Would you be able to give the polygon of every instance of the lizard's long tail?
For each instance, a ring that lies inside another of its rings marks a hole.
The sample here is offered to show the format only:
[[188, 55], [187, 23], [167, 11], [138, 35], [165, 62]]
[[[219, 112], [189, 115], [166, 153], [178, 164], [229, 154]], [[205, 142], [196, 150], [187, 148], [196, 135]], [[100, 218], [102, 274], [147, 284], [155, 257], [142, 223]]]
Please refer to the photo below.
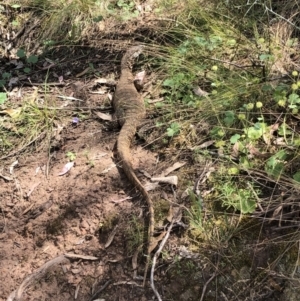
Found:
[[118, 138], [117, 145], [118, 152], [119, 158], [123, 167], [124, 172], [129, 180], [136, 188], [142, 195], [146, 201], [148, 206], [149, 216], [148, 239], [147, 258], [145, 270], [144, 275], [144, 285], [150, 260], [150, 255], [155, 247], [153, 242], [154, 228], [155, 223], [154, 216], [154, 210], [153, 205], [148, 193], [137, 177], [133, 169], [131, 162], [130, 148], [131, 140], [134, 135], [136, 131], [136, 127], [132, 126], [130, 123], [125, 121], [122, 127]]

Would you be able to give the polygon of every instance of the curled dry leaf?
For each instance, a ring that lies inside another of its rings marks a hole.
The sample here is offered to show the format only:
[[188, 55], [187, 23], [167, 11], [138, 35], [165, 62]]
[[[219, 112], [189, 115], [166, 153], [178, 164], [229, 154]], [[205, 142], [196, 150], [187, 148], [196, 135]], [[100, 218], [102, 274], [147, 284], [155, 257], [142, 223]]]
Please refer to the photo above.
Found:
[[105, 84], [111, 86], [116, 85], [116, 81], [112, 79], [100, 78], [99, 78], [95, 80], [94, 83]]
[[162, 97], [158, 98], [152, 100], [148, 100], [148, 103], [151, 104], [159, 102], [161, 102], [165, 99]]
[[193, 88], [193, 93], [194, 91], [195, 95], [202, 97], [200, 96], [207, 96], [208, 94], [209, 93], [203, 90], [198, 86], [196, 86]]
[[265, 131], [267, 132], [263, 134], [263, 138], [266, 144], [269, 145], [271, 144], [271, 139], [275, 137], [273, 136], [274, 132], [278, 130], [279, 126], [279, 123], [276, 123], [274, 124], [269, 127], [268, 126], [268, 131]]
[[132, 197], [127, 196], [127, 197], [120, 199], [116, 200], [112, 200], [113, 203], [120, 203], [126, 200], [132, 199]]
[[82, 76], [91, 71], [91, 67], [88, 67], [81, 72], [76, 75], [77, 78]]
[[111, 93], [108, 93], [107, 96], [110, 101], [112, 101], [113, 97]]
[[115, 165], [114, 163], [112, 164], [101, 172], [100, 174], [105, 174], [111, 170], [112, 169], [116, 167], [116, 163]]
[[113, 230], [109, 236], [107, 241], [105, 245], [105, 248], [108, 248], [111, 244], [114, 238], [114, 235], [115, 237], [117, 231], [118, 225], [116, 225]]
[[232, 151], [231, 156], [235, 158], [237, 158], [239, 154], [239, 143], [238, 141], [236, 142], [235, 143], [232, 148]]
[[145, 76], [146, 72], [144, 71], [142, 71], [140, 72], [135, 75], [134, 82], [134, 84], [137, 89], [137, 90], [141, 90], [143, 88]]
[[171, 176], [167, 177], [161, 177], [151, 178], [151, 181], [156, 182], [166, 183], [177, 186], [178, 182], [178, 177], [176, 176]]
[[14, 119], [18, 117], [20, 114], [22, 110], [22, 108], [18, 108], [16, 109], [8, 108], [10, 109], [6, 109], [2, 111], [0, 111], [0, 114], [6, 114], [10, 116], [10, 117]]
[[186, 162], [177, 162], [175, 163], [170, 167], [165, 170], [161, 175], [162, 177], [166, 176], [175, 170], [180, 168], [186, 164]]
[[132, 261], [133, 275], [133, 279], [137, 279], [138, 277], [137, 273], [138, 263], [138, 255], [140, 251], [138, 247], [134, 253], [133, 258], [132, 256]]
[[135, 75], [134, 80], [139, 80], [137, 81], [143, 82], [145, 79], [146, 71], [144, 70], [140, 72]]
[[182, 208], [178, 206], [173, 206], [171, 205], [169, 209], [168, 216], [167, 215], [167, 219], [171, 224], [172, 220], [174, 223], [179, 223], [181, 221], [182, 217], [182, 210], [181, 210]]
[[201, 149], [206, 148], [214, 144], [215, 142], [215, 140], [210, 140], [208, 141], [207, 141], [199, 145], [197, 148]]
[[155, 237], [152, 238], [149, 246], [149, 253], [150, 253], [155, 249], [158, 244], [164, 237], [166, 233], [166, 231], [163, 231], [159, 236]]
[[252, 143], [249, 143], [247, 146], [249, 153], [248, 157], [250, 158], [257, 157], [262, 157], [262, 153], [260, 152], [258, 148], [254, 147]]
[[62, 170], [58, 175], [59, 176], [61, 176], [65, 174], [70, 171], [70, 170], [74, 165], [74, 161], [70, 162], [69, 162], [66, 164], [65, 165]]
[[94, 94], [103, 95], [107, 93], [107, 89], [105, 88], [101, 88], [101, 89], [96, 90], [98, 91], [91, 91], [88, 93]]
[[13, 181], [13, 178], [8, 177], [3, 175], [3, 174], [0, 173], [0, 177], [6, 180], [7, 181]]
[[195, 189], [193, 188], [195, 187], [191, 186], [187, 188], [186, 188], [184, 192], [182, 194], [180, 198], [182, 200], [183, 200], [188, 197], [189, 197], [190, 193], [190, 191], [192, 191]]
[[100, 258], [96, 257], [87, 255], [75, 254], [70, 253], [65, 253], [64, 255], [66, 258], [77, 259], [90, 260], [95, 261], [93, 260], [97, 260]]
[[98, 117], [103, 120], [110, 121], [112, 121], [113, 117], [112, 119], [112, 115], [108, 114], [106, 114], [99, 112], [95, 112]]
[[284, 137], [280, 137], [274, 140], [274, 144], [278, 146], [286, 146], [287, 144]]
[[28, 192], [26, 196], [28, 199], [32, 193], [35, 189], [36, 188], [42, 183], [40, 182], [36, 182], [38, 183], [34, 183], [31, 188]]
[[15, 161], [11, 164], [9, 168], [10, 174], [13, 174], [14, 172], [14, 167], [18, 164], [18, 160]]
[[146, 191], [152, 191], [156, 189], [156, 188], [160, 186], [158, 184], [157, 182], [155, 183], [146, 182], [148, 183], [144, 184], [144, 189], [145, 187]]
[[56, 96], [59, 98], [69, 100], [80, 101], [84, 101], [82, 100], [81, 99], [70, 96]]

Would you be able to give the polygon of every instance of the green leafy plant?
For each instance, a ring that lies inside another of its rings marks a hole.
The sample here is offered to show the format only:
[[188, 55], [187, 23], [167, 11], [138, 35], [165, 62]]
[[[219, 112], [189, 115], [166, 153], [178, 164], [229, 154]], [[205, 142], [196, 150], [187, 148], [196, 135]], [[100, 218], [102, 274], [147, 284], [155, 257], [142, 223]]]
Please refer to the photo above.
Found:
[[174, 122], [172, 123], [171, 124], [169, 128], [167, 128], [167, 133], [168, 137], [173, 137], [179, 134], [180, 130], [180, 125], [178, 123]]
[[[139, 11], [136, 9], [136, 5], [134, 1], [126, 0], [118, 0], [116, 4], [117, 8], [117, 9], [121, 10], [121, 19], [125, 21], [136, 17], [139, 15]], [[113, 8], [112, 11], [114, 11]]]
[[273, 176], [277, 178], [283, 173], [285, 165], [285, 161], [287, 158], [287, 154], [285, 150], [281, 150], [279, 151], [268, 159], [265, 165], [265, 169], [268, 174]]
[[7, 99], [7, 94], [2, 92], [0, 92], [0, 105], [2, 105]]
[[76, 154], [70, 151], [66, 153], [67, 158], [68, 156], [69, 161], [71, 161], [71, 162], [75, 160], [76, 158]]
[[27, 66], [22, 70], [27, 74], [31, 72], [31, 68], [28, 66], [30, 66], [37, 63], [38, 61], [38, 56], [32, 55], [28, 56], [27, 58], [26, 53], [23, 49], [19, 49], [18, 48], [17, 55], [20, 59], [26, 59], [26, 63], [29, 65]]
[[8, 80], [12, 77], [11, 73], [7, 72], [3, 72], [1, 75], [2, 79], [0, 79], [0, 88], [4, 87], [7, 83]]
[[233, 207], [234, 209], [239, 211], [243, 214], [253, 213], [255, 210], [257, 203], [256, 205], [255, 195], [251, 189], [250, 190], [245, 188], [240, 188], [233, 182], [229, 180], [228, 180], [223, 184], [225, 185], [220, 186], [221, 190], [220, 193], [220, 197], [219, 197], [221, 201], [223, 206], [229, 208], [229, 207]]

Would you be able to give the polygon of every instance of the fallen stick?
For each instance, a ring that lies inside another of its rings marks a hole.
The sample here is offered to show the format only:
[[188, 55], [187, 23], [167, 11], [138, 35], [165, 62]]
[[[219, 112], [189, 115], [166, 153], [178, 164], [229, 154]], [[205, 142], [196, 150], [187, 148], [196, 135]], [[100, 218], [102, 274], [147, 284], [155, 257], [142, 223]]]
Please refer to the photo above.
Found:
[[9, 296], [6, 301], [20, 301], [22, 300], [22, 296], [26, 289], [35, 281], [39, 281], [48, 271], [52, 266], [64, 263], [68, 263], [70, 258], [71, 259], [96, 260], [98, 259], [97, 257], [81, 255], [77, 254], [72, 254], [66, 253], [68, 254], [61, 255], [47, 262], [42, 266], [34, 272], [26, 277], [17, 290], [13, 291]]
[[21, 301], [22, 296], [25, 290], [35, 281], [36, 281], [40, 280], [53, 265], [61, 264], [62, 263], [69, 262], [69, 260], [65, 255], [61, 255], [47, 262], [41, 267], [37, 270], [25, 278], [25, 279], [19, 287], [19, 288], [11, 293], [7, 299], [7, 301]]

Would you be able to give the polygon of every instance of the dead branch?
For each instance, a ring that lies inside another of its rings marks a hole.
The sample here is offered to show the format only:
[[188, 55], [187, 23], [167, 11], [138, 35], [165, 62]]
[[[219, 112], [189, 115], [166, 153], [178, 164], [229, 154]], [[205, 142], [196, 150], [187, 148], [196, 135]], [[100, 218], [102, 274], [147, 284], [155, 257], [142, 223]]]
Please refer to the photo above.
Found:
[[26, 277], [17, 290], [13, 291], [9, 296], [6, 301], [21, 301], [22, 299], [23, 294], [25, 291], [33, 282], [41, 280], [42, 278], [48, 271], [52, 266], [64, 263], [68, 263], [70, 258], [71, 259], [72, 259], [95, 260], [99, 258], [89, 256], [74, 254], [65, 254], [57, 257], [47, 262], [41, 267], [31, 274]]

